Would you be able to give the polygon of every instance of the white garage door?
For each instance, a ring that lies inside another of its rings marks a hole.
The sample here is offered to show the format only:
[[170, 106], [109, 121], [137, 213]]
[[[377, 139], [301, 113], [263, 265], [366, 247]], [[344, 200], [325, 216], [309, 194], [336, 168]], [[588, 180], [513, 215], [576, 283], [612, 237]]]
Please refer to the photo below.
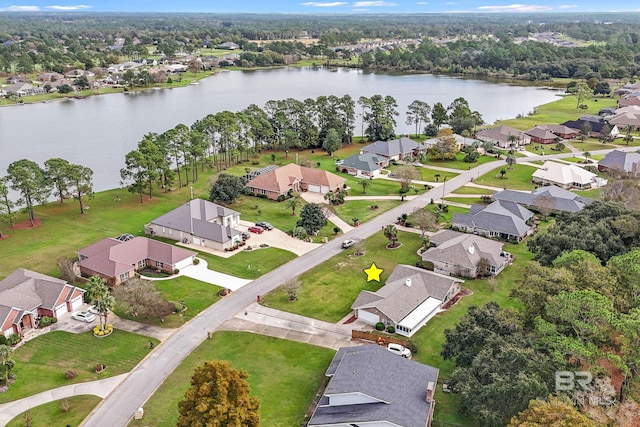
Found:
[[79, 297], [71, 301], [71, 311], [73, 311], [79, 308], [83, 303], [83, 298], [81, 297]]
[[359, 309], [358, 312], [358, 318], [369, 323], [374, 324], [378, 323], [380, 320], [378, 315]]
[[178, 269], [182, 269], [190, 265], [192, 265], [192, 261], [191, 257], [188, 258], [179, 262], [175, 264], [175, 268]]
[[313, 192], [320, 193], [321, 191], [321, 187], [319, 185], [315, 185], [311, 184], [308, 187], [308, 191]]

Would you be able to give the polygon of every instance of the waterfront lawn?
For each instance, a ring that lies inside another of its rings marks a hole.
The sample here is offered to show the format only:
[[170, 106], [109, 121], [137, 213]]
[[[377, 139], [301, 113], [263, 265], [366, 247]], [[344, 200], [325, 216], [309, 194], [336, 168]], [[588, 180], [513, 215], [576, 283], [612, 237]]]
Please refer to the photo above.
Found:
[[179, 276], [169, 280], [153, 281], [154, 286], [159, 290], [166, 301], [177, 302], [184, 301], [188, 309], [181, 313], [174, 313], [163, 318], [134, 317], [127, 314], [120, 308], [116, 305], [113, 312], [119, 317], [138, 322], [166, 328], [177, 328], [219, 300], [221, 298], [216, 294], [221, 288], [214, 285], [183, 276]]
[[[492, 186], [500, 188], [505, 188], [517, 190], [531, 190], [535, 189], [535, 185], [531, 182], [532, 174], [538, 169], [534, 167], [520, 164], [515, 164], [512, 169], [509, 169], [507, 165], [501, 166], [474, 180], [475, 183], [483, 185]], [[505, 169], [506, 173], [503, 180], [500, 176], [500, 171]]]
[[[209, 269], [241, 278], [253, 280], [267, 273], [297, 257], [294, 253], [280, 248], [269, 247], [247, 251], [241, 251], [228, 258], [224, 258], [214, 255], [202, 252], [198, 256], [206, 260], [208, 264]], [[251, 245], [251, 238], [247, 242], [247, 246]]]
[[[402, 201], [398, 200], [349, 200], [344, 204], [339, 206], [335, 206], [334, 210], [337, 216], [349, 224], [352, 224], [352, 218], [358, 218], [361, 224], [368, 221], [384, 212], [385, 212], [399, 205]], [[377, 209], [371, 209], [371, 206], [377, 206]]]
[[[31, 425], [38, 426], [54, 425], [59, 426], [71, 425], [74, 426], [79, 425], [94, 408], [101, 402], [102, 398], [92, 395], [79, 395], [70, 397], [66, 399], [54, 401], [32, 408], [27, 411], [30, 415]], [[26, 425], [24, 417], [24, 412], [11, 420], [5, 427], [23, 427]], [[68, 411], [62, 410], [62, 401], [65, 400], [69, 405]]]
[[495, 191], [490, 189], [476, 187], [470, 186], [463, 186], [459, 188], [452, 192], [454, 194], [464, 194], [485, 195], [491, 195], [495, 193]]
[[[116, 329], [110, 336], [103, 338], [95, 338], [91, 331], [78, 334], [61, 331], [54, 331], [35, 338], [15, 350], [13, 358], [16, 363], [14, 370], [17, 376], [16, 382], [5, 392], [0, 394], [0, 403], [8, 402], [55, 388], [70, 384], [96, 380], [128, 372], [142, 360], [149, 352], [149, 342], [160, 343], [156, 339]], [[74, 370], [77, 374], [76, 378], [69, 380], [65, 379], [64, 373], [69, 370]], [[105, 364], [109, 368], [99, 374], [94, 373], [97, 364]]]
[[[288, 301], [288, 295], [281, 287], [264, 296], [264, 304], [270, 307], [330, 322], [337, 322], [351, 311], [350, 306], [362, 290], [376, 291], [382, 286], [397, 264], [405, 264], [414, 265], [419, 258], [416, 251], [422, 246], [420, 235], [414, 233], [398, 232], [398, 240], [403, 245], [396, 249], [385, 249], [388, 242], [381, 231], [356, 245], [364, 249], [366, 255], [358, 257], [354, 256], [355, 248], [345, 250], [323, 263], [298, 277], [302, 284], [297, 293], [297, 299], [293, 302]], [[367, 275], [362, 271], [370, 267], [373, 262], [383, 270], [380, 282], [373, 281], [367, 282]]]
[[336, 351], [306, 344], [249, 333], [233, 332], [215, 332], [211, 339], [205, 341], [191, 353], [163, 383], [145, 405], [145, 415], [143, 420], [133, 421], [128, 425], [135, 427], [147, 426], [164, 427], [175, 426], [178, 418], [178, 406], [190, 384], [190, 380], [195, 368], [206, 361], [217, 360], [228, 360], [233, 368], [241, 369], [247, 372], [252, 395], [260, 400], [261, 425], [265, 427], [286, 427], [302, 425], [305, 413], [309, 407], [324, 377], [325, 372]]
[[460, 151], [456, 156], [456, 160], [439, 160], [428, 156], [421, 162], [427, 166], [434, 166], [462, 170], [467, 170], [476, 166], [493, 161], [496, 157], [485, 155], [480, 155], [476, 163], [468, 163], [463, 161], [465, 154]]

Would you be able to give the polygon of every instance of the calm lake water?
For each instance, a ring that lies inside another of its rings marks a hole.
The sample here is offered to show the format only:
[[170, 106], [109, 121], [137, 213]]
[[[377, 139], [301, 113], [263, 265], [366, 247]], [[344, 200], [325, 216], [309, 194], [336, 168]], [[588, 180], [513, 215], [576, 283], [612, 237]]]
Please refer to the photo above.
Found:
[[[480, 112], [487, 123], [529, 113], [534, 107], [557, 99], [556, 92], [533, 87], [524, 87], [425, 74], [413, 75], [396, 75], [364, 73], [359, 70], [337, 69], [284, 68], [271, 70], [223, 72], [201, 81], [199, 85], [131, 94], [114, 94], [95, 96], [85, 99], [26, 105], [0, 108], [0, 176], [5, 175], [7, 166], [13, 161], [26, 158], [42, 163], [49, 158], [59, 157], [94, 169], [94, 189], [98, 191], [117, 187], [120, 181], [119, 172], [123, 166], [125, 154], [134, 148], [147, 132], [163, 132], [180, 123], [189, 125], [208, 114], [226, 110], [239, 111], [253, 103], [263, 108], [267, 101], [292, 97], [301, 100], [322, 95], [351, 95], [356, 101], [361, 96], [369, 97], [376, 94], [393, 96], [398, 103], [397, 134], [414, 132], [414, 127], [405, 125], [406, 108], [413, 100], [420, 99], [432, 105], [438, 101], [447, 107], [456, 97], [465, 97], [472, 109]], [[361, 134], [359, 121], [355, 129], [355, 134]]]

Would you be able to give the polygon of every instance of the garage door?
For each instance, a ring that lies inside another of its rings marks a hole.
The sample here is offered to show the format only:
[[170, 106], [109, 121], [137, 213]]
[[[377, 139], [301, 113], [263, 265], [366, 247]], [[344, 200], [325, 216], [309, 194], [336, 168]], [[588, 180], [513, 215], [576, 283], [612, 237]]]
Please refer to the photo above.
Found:
[[191, 257], [190, 257], [175, 264], [175, 268], [180, 269], [180, 270], [190, 265], [193, 263]]
[[378, 323], [380, 320], [378, 315], [369, 312], [364, 310], [358, 310], [358, 318], [369, 323], [374, 324]]
[[308, 187], [308, 191], [313, 192], [320, 193], [321, 191], [321, 187], [319, 185], [315, 185], [311, 184]]
[[80, 308], [83, 303], [83, 298], [81, 297], [79, 297], [71, 301], [71, 311], [73, 311]]

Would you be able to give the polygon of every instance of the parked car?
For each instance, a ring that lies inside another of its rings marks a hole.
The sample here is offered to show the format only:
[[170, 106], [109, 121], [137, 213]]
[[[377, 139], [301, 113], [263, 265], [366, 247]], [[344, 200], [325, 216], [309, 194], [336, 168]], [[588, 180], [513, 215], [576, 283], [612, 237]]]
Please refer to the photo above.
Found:
[[93, 314], [97, 315], [101, 314], [100, 313], [98, 309], [94, 304], [93, 306], [89, 307], [88, 311]]
[[268, 222], [259, 222], [255, 224], [255, 225], [262, 228], [266, 230], [272, 230], [274, 227]]
[[348, 248], [354, 245], [355, 244], [355, 240], [350, 239], [346, 239], [348, 240], [343, 241], [341, 247], [344, 249]]
[[83, 322], [89, 323], [95, 320], [95, 315], [91, 313], [88, 311], [80, 311], [82, 312], [77, 312], [72, 314], [72, 318]]
[[387, 350], [397, 355], [407, 358], [411, 358], [412, 354], [410, 350], [399, 344], [393, 343], [389, 343], [387, 346]]
[[241, 235], [243, 241], [244, 241], [248, 240], [251, 236], [250, 234], [246, 232], [242, 232]]
[[248, 227], [248, 231], [254, 233], [260, 234], [264, 232], [264, 230], [262, 227], [258, 226], [250, 226], [252, 227]]

